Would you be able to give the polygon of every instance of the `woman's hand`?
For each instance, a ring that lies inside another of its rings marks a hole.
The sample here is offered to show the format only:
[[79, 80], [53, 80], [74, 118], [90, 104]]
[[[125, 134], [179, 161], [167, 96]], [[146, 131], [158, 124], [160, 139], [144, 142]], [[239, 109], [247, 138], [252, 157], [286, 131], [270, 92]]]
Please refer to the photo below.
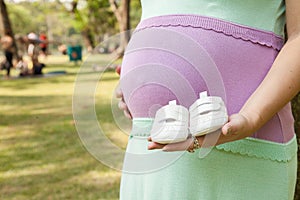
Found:
[[[254, 126], [244, 115], [239, 113], [240, 114], [234, 114], [229, 117], [229, 121], [222, 127], [221, 131], [219, 130], [215, 132], [202, 136], [196, 137], [199, 143], [200, 147], [209, 147], [245, 138], [252, 135], [255, 131]], [[184, 151], [188, 149], [193, 149], [193, 138], [190, 137], [185, 141], [177, 143], [173, 143], [165, 145], [153, 142], [151, 142], [151, 138], [149, 138], [150, 144], [149, 142], [148, 148], [149, 150], [156, 149], [161, 149], [164, 151]]]
[[124, 100], [123, 95], [123, 94], [120, 88], [116, 91], [116, 97], [119, 98], [120, 98], [120, 100], [118, 104], [118, 106], [122, 111], [123, 109], [124, 114], [127, 118], [132, 119], [132, 116], [127, 106], [127, 105]]

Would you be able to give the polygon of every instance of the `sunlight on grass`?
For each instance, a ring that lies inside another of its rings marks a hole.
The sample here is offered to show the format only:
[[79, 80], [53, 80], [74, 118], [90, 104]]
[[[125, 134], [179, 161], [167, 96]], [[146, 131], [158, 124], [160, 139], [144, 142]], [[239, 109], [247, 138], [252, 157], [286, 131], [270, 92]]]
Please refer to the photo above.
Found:
[[90, 171], [88, 172], [75, 177], [73, 177], [69, 180], [67, 181], [72, 182], [74, 182], [80, 184], [82, 184], [93, 185], [97, 187], [99, 186], [103, 188], [104, 187], [106, 187], [106, 185], [112, 185], [118, 182], [120, 178], [120, 174], [109, 172]]
[[[5, 80], [0, 80], [0, 162], [0, 199], [16, 199], [20, 200], [39, 199], [118, 199], [120, 179], [120, 172], [113, 170], [102, 164], [90, 155], [83, 146], [76, 131], [72, 114], [72, 98], [74, 87], [74, 83], [79, 66], [69, 62], [66, 56], [51, 56], [47, 58], [45, 72], [65, 70], [67, 74], [54, 77], [42, 78], [28, 78]], [[111, 99], [119, 78], [115, 72], [109, 71], [104, 73], [100, 81], [95, 94], [96, 107], [96, 113], [104, 131], [111, 142], [123, 149], [126, 147], [127, 135], [121, 132], [115, 123], [111, 111]], [[109, 57], [104, 55], [98, 55], [90, 58], [102, 65], [108, 62]]]
[[[3, 178], [17, 178], [23, 176], [34, 175], [45, 174], [50, 172], [50, 173], [55, 171], [58, 167], [52, 164], [48, 164], [50, 165], [40, 165], [32, 167], [27, 167], [26, 169], [18, 170], [13, 170], [7, 171], [3, 173], [0, 173], [0, 176]], [[35, 162], [31, 162], [27, 163], [32, 165], [34, 163], [35, 165]]]

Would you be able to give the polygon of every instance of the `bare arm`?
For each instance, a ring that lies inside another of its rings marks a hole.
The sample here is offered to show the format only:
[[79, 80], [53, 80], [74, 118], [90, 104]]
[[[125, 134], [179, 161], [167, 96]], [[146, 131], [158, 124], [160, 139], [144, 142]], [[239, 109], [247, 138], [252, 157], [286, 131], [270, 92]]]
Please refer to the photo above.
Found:
[[[229, 117], [229, 122], [224, 125], [222, 129], [222, 133], [219, 137], [219, 133], [213, 133], [206, 136], [211, 137], [218, 137], [218, 141], [206, 145], [215, 145], [236, 140], [242, 139], [251, 135], [265, 124], [269, 120], [300, 91], [300, 1], [296, 0], [286, 0], [286, 12], [287, 22], [288, 40], [276, 58], [270, 70], [260, 85], [250, 97], [239, 112]], [[189, 139], [184, 142], [166, 145], [163, 145], [151, 142], [148, 147], [150, 149], [156, 149], [161, 148], [166, 151], [176, 151], [183, 150], [192, 145], [192, 139]], [[201, 136], [197, 138], [201, 147], [203, 143], [205, 137]]]
[[286, 9], [288, 40], [276, 58], [271, 69], [263, 81], [253, 94], [244, 105], [240, 112], [243, 115], [254, 125], [253, 127], [254, 131], [258, 130], [262, 126], [277, 112], [295, 96], [300, 91], [300, 1], [294, 0], [286, 0]]

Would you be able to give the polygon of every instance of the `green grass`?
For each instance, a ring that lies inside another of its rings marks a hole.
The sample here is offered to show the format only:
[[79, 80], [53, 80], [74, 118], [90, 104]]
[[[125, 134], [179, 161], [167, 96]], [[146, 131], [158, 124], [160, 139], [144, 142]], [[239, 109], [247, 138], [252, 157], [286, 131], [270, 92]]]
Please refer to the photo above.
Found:
[[[0, 200], [29, 200], [44, 199], [53, 200], [69, 199], [73, 200], [104, 199], [118, 199], [120, 179], [121, 173], [104, 165], [93, 157], [83, 146], [76, 130], [72, 114], [72, 98], [76, 76], [80, 66], [69, 63], [67, 57], [57, 56], [50, 56], [46, 63], [45, 72], [60, 70], [67, 70], [67, 75], [45, 78], [31, 78], [4, 80], [1, 75], [5, 73], [0, 71]], [[126, 144], [126, 137], [116, 126], [112, 116], [110, 103], [113, 91], [119, 78], [113, 71], [106, 71], [102, 76], [96, 91], [96, 113], [104, 131], [113, 143], [124, 149]], [[108, 56], [97, 55], [88, 58], [88, 63], [98, 63], [103, 66], [112, 59]], [[293, 108], [296, 119], [296, 126], [299, 137], [300, 119], [299, 115], [300, 107], [300, 96], [294, 100]], [[90, 70], [86, 75], [87, 82], [99, 78], [101, 72], [94, 72]]]
[[[40, 199], [118, 199], [120, 179], [121, 173], [104, 165], [89, 154], [81, 142], [76, 131], [72, 113], [72, 98], [75, 80], [79, 66], [68, 62], [67, 57], [57, 56], [52, 56], [47, 59], [45, 71], [66, 70], [66, 75], [44, 78], [29, 78], [5, 80], [0, 75], [0, 199], [15, 199], [19, 200]], [[99, 119], [103, 119], [102, 127], [114, 143], [124, 149], [126, 144], [126, 138], [115, 125], [110, 109], [111, 94], [118, 81], [118, 76], [112, 70], [104, 72], [96, 93], [96, 112]], [[98, 55], [87, 59], [91, 62], [96, 62], [103, 65], [111, 59], [107, 56]]]

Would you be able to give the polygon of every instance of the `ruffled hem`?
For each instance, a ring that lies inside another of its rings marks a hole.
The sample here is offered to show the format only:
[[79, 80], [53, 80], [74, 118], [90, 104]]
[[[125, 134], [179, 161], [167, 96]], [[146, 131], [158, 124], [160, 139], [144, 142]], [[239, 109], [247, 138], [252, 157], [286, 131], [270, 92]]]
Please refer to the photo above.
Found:
[[[275, 161], [282, 162], [289, 162], [297, 154], [298, 144], [297, 146], [296, 134], [289, 142], [285, 143], [278, 143], [260, 139], [250, 137], [240, 140], [219, 145], [215, 147], [216, 149], [232, 153], [239, 154], [243, 156], [255, 157], [257, 158]], [[134, 137], [147, 139], [149, 137], [153, 122], [153, 118], [134, 118], [133, 121], [132, 131], [131, 132], [130, 137]]]
[[225, 34], [225, 35], [233, 37], [237, 39], [241, 39], [245, 41], [249, 41], [253, 43], [258, 44], [265, 46], [270, 47], [279, 51], [282, 47], [284, 43], [284, 39], [280, 36], [276, 35], [275, 33], [256, 29], [236, 24], [218, 19], [214, 18], [197, 15], [166, 15], [162, 16], [159, 16], [146, 19], [141, 21], [134, 32], [153, 27], [167, 27], [171, 26], [175, 27], [177, 26], [199, 28], [215, 31], [216, 32]]
[[217, 148], [215, 149], [227, 151], [225, 152], [237, 153], [241, 155], [247, 155], [247, 156], [259, 158], [266, 159], [274, 161], [283, 162], [289, 162], [297, 153], [297, 145], [296, 136], [294, 136], [294, 138], [287, 143], [282, 144], [264, 140], [253, 138], [248, 138], [228, 143], [222, 144], [215, 147]]

